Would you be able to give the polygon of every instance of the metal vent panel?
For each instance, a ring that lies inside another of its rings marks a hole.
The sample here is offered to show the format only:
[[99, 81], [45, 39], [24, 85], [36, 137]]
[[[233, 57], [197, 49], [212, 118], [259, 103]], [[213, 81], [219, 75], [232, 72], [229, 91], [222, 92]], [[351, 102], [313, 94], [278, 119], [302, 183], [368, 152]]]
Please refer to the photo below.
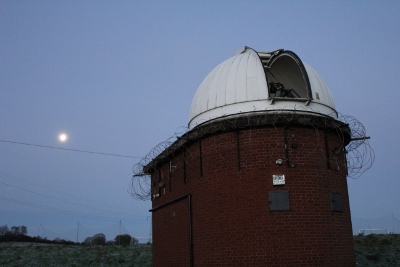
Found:
[[286, 211], [290, 210], [289, 191], [270, 191], [269, 194], [269, 200], [270, 210], [273, 211]]
[[339, 193], [330, 193], [331, 203], [331, 210], [334, 211], [343, 212], [343, 210], [342, 195]]

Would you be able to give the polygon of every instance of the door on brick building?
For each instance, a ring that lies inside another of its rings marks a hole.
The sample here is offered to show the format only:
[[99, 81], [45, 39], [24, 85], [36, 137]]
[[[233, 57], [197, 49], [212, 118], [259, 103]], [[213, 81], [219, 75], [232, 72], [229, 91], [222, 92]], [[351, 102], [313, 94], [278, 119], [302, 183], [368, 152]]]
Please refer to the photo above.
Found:
[[191, 257], [190, 234], [190, 225], [189, 208], [190, 202], [187, 201], [183, 200], [167, 205], [153, 211], [153, 267], [160, 267], [167, 266], [169, 267], [190, 266]]

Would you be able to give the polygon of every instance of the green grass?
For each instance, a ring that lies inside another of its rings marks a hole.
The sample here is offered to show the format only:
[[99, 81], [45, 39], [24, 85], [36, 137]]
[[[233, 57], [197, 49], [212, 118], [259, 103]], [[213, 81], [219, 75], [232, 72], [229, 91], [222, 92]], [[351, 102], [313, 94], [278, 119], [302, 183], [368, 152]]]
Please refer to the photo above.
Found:
[[[14, 267], [27, 266], [25, 267], [42, 266], [48, 267], [63, 266], [77, 267], [90, 266], [114, 266], [123, 267], [127, 266], [134, 267], [152, 267], [152, 249], [151, 245], [140, 244], [132, 246], [100, 245], [78, 245], [80, 246], [68, 245], [38, 246], [14, 247], [0, 247], [0, 266]], [[360, 235], [354, 236], [354, 245], [355, 249], [357, 266], [367, 267], [384, 266], [400, 266], [400, 234], [389, 234], [387, 235]]]
[[17, 247], [4, 247], [0, 248], [0, 266], [18, 267], [21, 266], [43, 266], [47, 267], [60, 266], [69, 266], [73, 267], [88, 266], [116, 266], [120, 267], [129, 266], [152, 267], [152, 258], [151, 245], [140, 245], [130, 246], [120, 246], [112, 245], [102, 246], [98, 245], [84, 246], [66, 246], [62, 245], [52, 246], [39, 246]]
[[380, 266], [384, 267], [393, 266], [400, 266], [400, 234], [389, 234], [385, 235], [381, 234], [372, 234], [370, 235], [360, 235], [354, 236], [354, 245], [355, 249], [357, 266], [369, 267], [372, 266]]

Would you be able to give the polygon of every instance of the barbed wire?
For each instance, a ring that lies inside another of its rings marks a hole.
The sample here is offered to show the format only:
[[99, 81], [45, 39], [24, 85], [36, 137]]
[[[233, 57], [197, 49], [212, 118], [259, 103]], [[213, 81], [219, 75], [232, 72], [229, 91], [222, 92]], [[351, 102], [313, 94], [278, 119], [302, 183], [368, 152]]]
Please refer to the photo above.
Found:
[[[310, 154], [319, 148], [321, 152], [321, 159], [326, 160], [326, 155], [320, 143], [320, 130], [333, 130], [341, 138], [342, 146], [337, 151], [344, 151], [347, 159], [343, 162], [338, 162], [336, 155], [332, 161], [336, 162], [338, 168], [342, 167], [347, 169], [348, 178], [358, 178], [366, 171], [371, 168], [375, 158], [375, 154], [369, 143], [365, 127], [355, 118], [351, 116], [338, 113], [331, 114], [331, 116], [318, 115], [315, 111], [307, 107], [296, 107], [295, 109], [269, 110], [260, 111], [256, 110], [250, 113], [244, 113], [233, 116], [223, 116], [197, 126], [192, 129], [185, 127], [179, 127], [171, 137], [165, 141], [160, 143], [151, 149], [149, 153], [145, 156], [137, 163], [132, 168], [133, 174], [129, 190], [129, 192], [134, 199], [141, 200], [149, 200], [155, 192], [151, 192], [151, 180], [150, 169], [157, 170], [162, 163], [168, 162], [170, 158], [184, 151], [186, 152], [185, 161], [186, 164], [190, 164], [192, 158], [189, 147], [196, 141], [212, 135], [243, 129], [250, 129], [261, 126], [280, 127], [285, 128], [292, 124], [305, 126], [314, 128], [316, 133], [316, 144]], [[154, 188], [158, 188], [157, 184]]]
[[348, 177], [354, 179], [358, 178], [365, 172], [371, 168], [375, 159], [375, 154], [373, 149], [369, 143], [369, 138], [366, 134], [366, 130], [363, 124], [353, 117], [348, 115], [340, 115], [339, 120], [348, 125], [351, 131], [351, 139], [349, 143], [345, 148], [347, 163], [348, 173]]

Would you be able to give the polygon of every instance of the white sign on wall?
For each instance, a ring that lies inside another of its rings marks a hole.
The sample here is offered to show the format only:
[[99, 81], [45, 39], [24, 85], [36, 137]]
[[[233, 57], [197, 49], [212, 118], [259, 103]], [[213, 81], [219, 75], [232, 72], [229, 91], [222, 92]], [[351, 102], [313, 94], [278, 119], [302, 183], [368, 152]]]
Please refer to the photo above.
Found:
[[282, 175], [273, 175], [273, 185], [284, 185], [285, 183], [285, 175], [281, 174]]

